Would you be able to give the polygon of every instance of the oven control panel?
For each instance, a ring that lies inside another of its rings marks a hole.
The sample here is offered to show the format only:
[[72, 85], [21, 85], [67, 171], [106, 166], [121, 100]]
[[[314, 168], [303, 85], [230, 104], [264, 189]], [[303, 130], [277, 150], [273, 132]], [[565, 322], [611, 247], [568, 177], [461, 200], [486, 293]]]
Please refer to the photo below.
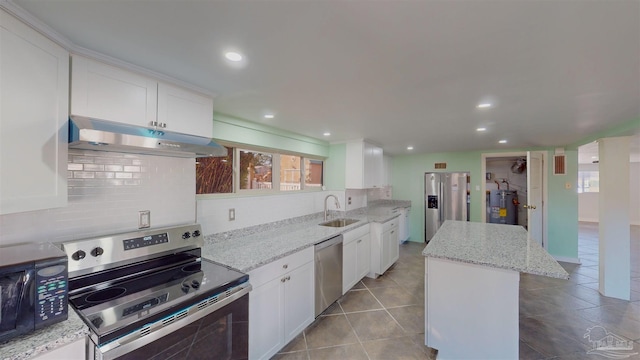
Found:
[[66, 253], [69, 260], [69, 275], [73, 277], [117, 266], [125, 261], [130, 262], [138, 257], [146, 259], [183, 249], [201, 248], [205, 245], [200, 224], [194, 224], [156, 229], [147, 229], [139, 231], [65, 242], [59, 244]]
[[160, 244], [169, 242], [169, 237], [167, 233], [162, 233], [160, 234], [150, 235], [138, 238], [128, 239], [123, 240], [124, 250], [129, 250]]

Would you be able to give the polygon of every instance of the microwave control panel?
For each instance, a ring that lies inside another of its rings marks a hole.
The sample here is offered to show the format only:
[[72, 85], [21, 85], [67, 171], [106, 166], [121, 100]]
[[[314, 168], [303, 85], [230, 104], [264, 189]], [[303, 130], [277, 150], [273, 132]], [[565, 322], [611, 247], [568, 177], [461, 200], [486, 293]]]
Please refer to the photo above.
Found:
[[41, 268], [36, 268], [35, 276], [36, 296], [35, 323], [37, 328], [39, 324], [46, 324], [61, 318], [67, 319], [68, 285], [67, 267], [66, 262]]

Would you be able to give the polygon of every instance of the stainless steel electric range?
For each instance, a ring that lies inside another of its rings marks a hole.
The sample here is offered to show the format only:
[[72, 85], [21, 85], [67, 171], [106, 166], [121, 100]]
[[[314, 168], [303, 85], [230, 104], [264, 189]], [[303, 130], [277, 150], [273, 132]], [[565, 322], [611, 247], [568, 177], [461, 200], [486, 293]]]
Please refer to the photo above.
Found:
[[225, 266], [201, 258], [201, 248], [204, 242], [199, 224], [140, 231], [66, 242], [61, 244], [69, 259], [69, 302], [90, 328], [90, 340], [87, 351], [92, 359], [248, 359], [248, 294], [251, 289], [247, 275]]

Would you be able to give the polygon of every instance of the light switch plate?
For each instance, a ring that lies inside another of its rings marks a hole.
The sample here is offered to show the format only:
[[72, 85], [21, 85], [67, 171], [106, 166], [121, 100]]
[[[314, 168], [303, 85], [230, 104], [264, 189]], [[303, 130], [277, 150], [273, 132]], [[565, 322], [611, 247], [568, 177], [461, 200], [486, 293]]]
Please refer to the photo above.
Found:
[[139, 211], [138, 228], [140, 229], [149, 228], [150, 226], [150, 210], [145, 210], [143, 211]]

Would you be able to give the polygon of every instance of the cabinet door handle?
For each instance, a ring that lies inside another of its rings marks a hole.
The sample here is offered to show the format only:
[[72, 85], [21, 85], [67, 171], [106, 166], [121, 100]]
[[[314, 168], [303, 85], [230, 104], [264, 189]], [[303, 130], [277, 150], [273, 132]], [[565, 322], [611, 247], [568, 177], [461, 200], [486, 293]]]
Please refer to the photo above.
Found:
[[391, 231], [391, 234], [394, 234], [395, 231]]
[[284, 268], [282, 269], [287, 269], [288, 268], [288, 264], [284, 264], [282, 267]]
[[360, 239], [356, 242], [359, 243], [363, 242], [362, 241], [362, 239]]
[[286, 280], [287, 279], [283, 277], [282, 279], [281, 277], [281, 281], [283, 284]]
[[290, 280], [290, 276], [286, 276], [286, 280]]

